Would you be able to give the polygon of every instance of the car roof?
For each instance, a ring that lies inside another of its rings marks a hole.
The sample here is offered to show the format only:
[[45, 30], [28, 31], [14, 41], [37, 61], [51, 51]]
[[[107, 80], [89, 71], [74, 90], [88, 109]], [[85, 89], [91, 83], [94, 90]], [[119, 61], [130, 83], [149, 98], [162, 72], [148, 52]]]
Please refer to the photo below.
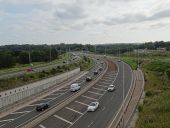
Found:
[[73, 85], [78, 85], [78, 83], [72, 83], [74, 84], [70, 84]]
[[96, 101], [93, 102], [92, 102], [89, 104], [94, 103], [100, 103]]

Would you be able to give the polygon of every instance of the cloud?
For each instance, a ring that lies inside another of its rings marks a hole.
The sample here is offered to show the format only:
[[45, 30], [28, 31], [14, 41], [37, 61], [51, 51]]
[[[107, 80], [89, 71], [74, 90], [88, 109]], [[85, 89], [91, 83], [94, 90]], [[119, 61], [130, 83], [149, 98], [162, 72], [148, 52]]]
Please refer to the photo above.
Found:
[[157, 29], [162, 28], [169, 27], [170, 25], [170, 23], [166, 23], [158, 22], [160, 23], [156, 23], [149, 26], [151, 28]]
[[86, 15], [83, 9], [84, 8], [82, 8], [79, 6], [75, 4], [61, 4], [57, 6], [57, 9], [55, 13], [55, 16], [60, 19], [67, 20], [75, 20], [79, 19], [87, 17], [86, 16]]
[[125, 15], [121, 18], [116, 17], [112, 18], [109, 18], [103, 21], [99, 21], [95, 23], [102, 23], [106, 25], [115, 25], [129, 23], [138, 23], [148, 21], [152, 21], [161, 20], [165, 18], [170, 18], [170, 9], [166, 10], [162, 10], [150, 16], [148, 16], [144, 14], [127, 14]]
[[[88, 37], [95, 37], [95, 41], [104, 41], [108, 37], [107, 40], [121, 40], [122, 37], [119, 35], [112, 37], [104, 36], [103, 38], [103, 32], [109, 30], [110, 35], [115, 35], [119, 33], [126, 35], [129, 35], [130, 32], [134, 32], [138, 31], [144, 31], [142, 33], [148, 33], [143, 30], [148, 28], [148, 32], [155, 28], [166, 28], [163, 26], [168, 26], [170, 19], [170, 0], [163, 1], [157, 0], [74, 0], [70, 1], [66, 0], [0, 0], [0, 39], [3, 40], [10, 39], [17, 40], [13, 37], [23, 37], [23, 39], [33, 38], [42, 43], [43, 39], [51, 41], [51, 39], [56, 40], [64, 40], [74, 41], [76, 37], [78, 40], [89, 41]], [[5, 39], [4, 36], [6, 33], [7, 37]], [[129, 37], [125, 38], [129, 40]]]
[[155, 20], [165, 18], [170, 18], [170, 9], [165, 9], [167, 10], [162, 10], [156, 13], [147, 19], [151, 20]]

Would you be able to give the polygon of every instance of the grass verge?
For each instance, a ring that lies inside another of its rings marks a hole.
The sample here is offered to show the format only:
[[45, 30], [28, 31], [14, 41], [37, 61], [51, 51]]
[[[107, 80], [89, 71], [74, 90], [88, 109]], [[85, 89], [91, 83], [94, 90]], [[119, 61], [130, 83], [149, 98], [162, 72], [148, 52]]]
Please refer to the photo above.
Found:
[[[140, 57], [140, 65], [143, 71], [145, 79], [145, 90], [146, 94], [143, 105], [138, 107], [139, 113], [139, 117], [136, 123], [136, 128], [170, 128], [170, 97], [169, 99], [170, 93], [170, 64], [169, 55], [163, 56], [160, 57], [159, 53], [157, 57], [153, 58]], [[123, 60], [130, 65], [131, 65], [132, 69], [136, 69], [137, 65], [137, 62], [135, 58], [131, 57], [122, 57], [121, 59]], [[156, 55], [158, 53], [153, 51], [152, 50], [152, 55]]]

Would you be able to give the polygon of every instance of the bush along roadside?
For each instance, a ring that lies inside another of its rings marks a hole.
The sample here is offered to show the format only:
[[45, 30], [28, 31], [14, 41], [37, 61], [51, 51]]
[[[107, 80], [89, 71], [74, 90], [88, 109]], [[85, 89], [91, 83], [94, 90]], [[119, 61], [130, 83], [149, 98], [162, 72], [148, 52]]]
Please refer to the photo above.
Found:
[[169, 99], [170, 93], [170, 78], [169, 74], [170, 70], [170, 62], [165, 62], [162, 60], [151, 60], [153, 61], [143, 63], [143, 70], [145, 77], [145, 89], [146, 95], [144, 100], [144, 104], [138, 108], [139, 112], [139, 116], [138, 120], [136, 124], [136, 128], [169, 128], [170, 126], [170, 97]]

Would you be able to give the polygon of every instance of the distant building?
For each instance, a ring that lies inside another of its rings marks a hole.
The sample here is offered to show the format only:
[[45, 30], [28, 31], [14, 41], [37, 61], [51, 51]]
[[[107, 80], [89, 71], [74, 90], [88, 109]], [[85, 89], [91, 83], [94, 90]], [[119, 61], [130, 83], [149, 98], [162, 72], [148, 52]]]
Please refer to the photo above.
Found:
[[157, 48], [157, 50], [164, 51], [167, 49], [165, 48]]
[[134, 52], [144, 53], [147, 49], [135, 49]]

